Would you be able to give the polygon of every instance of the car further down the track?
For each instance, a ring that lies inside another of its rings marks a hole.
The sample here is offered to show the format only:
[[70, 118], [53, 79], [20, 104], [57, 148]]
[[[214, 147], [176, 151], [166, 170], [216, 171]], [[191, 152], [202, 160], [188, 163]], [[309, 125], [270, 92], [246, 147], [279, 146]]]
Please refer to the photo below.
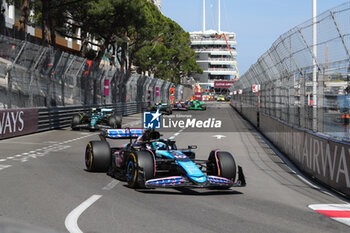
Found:
[[122, 117], [115, 114], [114, 115], [113, 109], [105, 108], [100, 109], [98, 108], [91, 108], [90, 112], [84, 113], [80, 113], [73, 115], [71, 125], [72, 130], [77, 130], [82, 128], [84, 129], [95, 130], [109, 128], [121, 128], [122, 124]]
[[155, 105], [151, 106], [149, 110], [152, 111], [158, 111], [162, 114], [171, 115], [172, 113], [172, 108], [170, 104], [166, 103], [156, 103]]
[[206, 106], [204, 102], [200, 102], [199, 100], [193, 100], [189, 102], [188, 107], [189, 110], [206, 110]]
[[186, 103], [182, 101], [179, 101], [175, 103], [174, 102], [172, 110], [175, 111], [188, 111], [188, 107], [189, 108], [186, 104]]
[[225, 96], [223, 95], [219, 95], [216, 100], [219, 101], [225, 101]]
[[[127, 181], [129, 187], [136, 188], [167, 188], [182, 187], [199, 188], [222, 189], [246, 185], [242, 167], [236, 165], [234, 158], [229, 152], [222, 151], [218, 149], [211, 151], [207, 160], [200, 160], [195, 158], [195, 152], [196, 146], [189, 146], [185, 149], [178, 149], [174, 141], [169, 139], [161, 139], [159, 132], [153, 130], [133, 129], [106, 129], [101, 132], [99, 141], [90, 141], [87, 146], [85, 152], [85, 163], [88, 171], [93, 172], [97, 171], [106, 172], [110, 175], [122, 181]], [[130, 139], [130, 143], [117, 147], [111, 147], [107, 139], [126, 139]], [[132, 139], [136, 139], [133, 143]]]

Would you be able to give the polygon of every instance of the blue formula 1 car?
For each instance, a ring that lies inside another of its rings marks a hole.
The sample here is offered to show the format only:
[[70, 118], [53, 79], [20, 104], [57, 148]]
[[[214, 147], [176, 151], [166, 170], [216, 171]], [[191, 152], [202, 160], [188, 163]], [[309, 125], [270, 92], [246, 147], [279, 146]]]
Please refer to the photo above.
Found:
[[[199, 160], [195, 158], [195, 154], [193, 150], [198, 147], [189, 145], [187, 149], [177, 149], [175, 141], [167, 139], [161, 139], [159, 132], [151, 130], [135, 129], [108, 129], [101, 132], [100, 137], [101, 141], [90, 141], [86, 147], [85, 156], [85, 163], [88, 171], [99, 171], [106, 172], [110, 175], [120, 180], [127, 181], [129, 186], [133, 188], [171, 188], [175, 187], [208, 188], [220, 189], [247, 185], [246, 184], [242, 168], [236, 165], [234, 158], [230, 153], [218, 150], [214, 150], [209, 153], [208, 160]], [[111, 147], [107, 139], [125, 139], [130, 138], [130, 143], [120, 147]], [[133, 142], [134, 138], [138, 138]], [[238, 178], [236, 178], [238, 172]]]

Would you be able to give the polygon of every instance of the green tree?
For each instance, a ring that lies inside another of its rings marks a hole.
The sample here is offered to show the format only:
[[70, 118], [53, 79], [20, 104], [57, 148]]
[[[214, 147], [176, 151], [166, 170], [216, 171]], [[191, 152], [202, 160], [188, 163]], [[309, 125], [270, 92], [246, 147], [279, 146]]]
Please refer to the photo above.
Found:
[[[88, 43], [93, 44], [89, 38], [95, 38], [98, 42], [99, 50], [95, 59], [98, 65], [105, 53], [110, 50], [117, 51], [117, 57], [122, 69], [126, 69], [131, 70], [133, 64], [138, 67], [138, 72], [143, 72], [150, 71], [160, 78], [174, 82], [179, 82], [181, 78], [189, 75], [194, 72], [202, 72], [195, 60], [195, 52], [189, 48], [191, 44], [189, 34], [182, 29], [177, 23], [166, 17], [155, 7], [155, 5], [146, 0], [87, 0], [83, 1], [73, 0], [57, 0], [53, 1], [45, 0], [12, 0], [22, 5], [24, 22], [28, 21], [28, 13], [26, 9], [35, 9], [35, 21], [36, 25], [41, 25], [42, 31], [43, 44], [50, 43], [55, 46], [56, 35], [56, 31], [61, 35], [82, 41], [81, 51], [81, 55], [85, 57], [94, 53], [88, 52]], [[80, 36], [76, 33], [79, 28]], [[29, 8], [24, 6], [29, 3]]]
[[33, 0], [34, 4], [34, 8], [35, 14], [34, 22], [36, 26], [40, 26], [42, 29], [42, 43], [45, 45], [50, 44], [54, 46], [56, 45], [56, 32], [58, 28], [66, 27], [66, 24], [68, 24], [67, 14], [69, 13], [69, 7], [82, 1], [76, 0], [57, 0], [53, 1], [47, 0]]
[[174, 82], [179, 82], [181, 78], [189, 75], [193, 72], [202, 72], [195, 60], [195, 53], [190, 47], [191, 44], [189, 34], [184, 31], [177, 23], [162, 15], [156, 8], [155, 12], [150, 5], [150, 8], [153, 16], [147, 18], [152, 19], [146, 22], [150, 24], [146, 27], [153, 39], [141, 41], [138, 45], [140, 49], [135, 52], [134, 56], [135, 64], [139, 67], [139, 71], [143, 72], [148, 71], [153, 72], [159, 78]]
[[122, 69], [128, 68], [127, 55], [129, 51], [129, 46], [133, 44], [138, 31], [142, 28], [146, 19], [142, 11], [144, 8], [146, 1], [144, 0], [135, 0], [131, 1], [121, 0], [99, 0], [92, 3], [93, 7], [89, 11], [90, 15], [97, 19], [89, 31], [94, 37], [101, 41], [100, 50], [97, 57], [97, 61], [101, 59], [106, 49], [111, 45], [117, 44], [117, 50], [120, 51], [120, 59], [118, 58]]
[[[88, 35], [90, 30], [94, 23], [98, 18], [93, 17], [93, 14], [89, 14], [89, 10], [93, 7], [92, 3], [96, 0], [75, 1], [71, 0], [66, 0], [65, 2], [61, 3], [61, 7], [59, 8], [59, 12], [65, 12], [61, 16], [59, 22], [56, 22], [56, 31], [60, 34], [66, 37], [81, 41], [81, 48], [80, 50], [81, 56], [86, 57], [89, 51], [88, 46], [89, 44], [93, 44], [89, 39]], [[80, 35], [78, 35], [77, 31], [80, 31]], [[93, 45], [98, 45], [97, 43]]]

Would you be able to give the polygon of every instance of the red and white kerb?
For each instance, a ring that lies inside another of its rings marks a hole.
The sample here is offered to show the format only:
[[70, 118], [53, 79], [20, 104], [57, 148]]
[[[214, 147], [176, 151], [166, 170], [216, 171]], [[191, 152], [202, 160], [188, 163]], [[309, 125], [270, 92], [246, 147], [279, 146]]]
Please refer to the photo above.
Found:
[[315, 204], [307, 206], [317, 212], [327, 216], [328, 217], [345, 224], [349, 226], [350, 226], [350, 204]]

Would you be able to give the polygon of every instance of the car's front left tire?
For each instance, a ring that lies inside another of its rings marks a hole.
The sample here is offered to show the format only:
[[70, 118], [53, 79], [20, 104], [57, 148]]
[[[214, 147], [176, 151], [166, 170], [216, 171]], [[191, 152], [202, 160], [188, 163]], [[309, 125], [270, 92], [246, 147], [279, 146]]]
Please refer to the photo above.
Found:
[[210, 154], [208, 160], [207, 166], [208, 170], [208, 175], [213, 175], [223, 177], [232, 180], [232, 182], [234, 182], [236, 177], [236, 165], [235, 161], [233, 157], [229, 152], [213, 150]]
[[108, 142], [102, 141], [90, 141], [87, 146], [86, 148], [85, 155], [85, 161], [86, 169], [91, 172], [107, 172], [109, 167], [111, 163], [111, 152], [110, 147]]

